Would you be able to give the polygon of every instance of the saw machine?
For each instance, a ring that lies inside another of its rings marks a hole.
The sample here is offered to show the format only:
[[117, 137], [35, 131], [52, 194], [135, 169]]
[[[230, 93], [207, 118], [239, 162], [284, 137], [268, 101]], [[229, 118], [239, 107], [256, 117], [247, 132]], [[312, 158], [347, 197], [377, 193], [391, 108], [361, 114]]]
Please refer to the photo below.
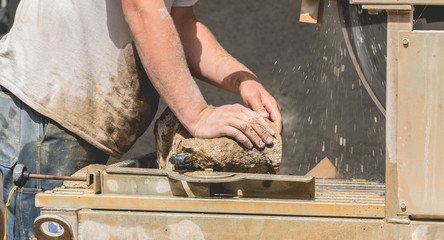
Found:
[[[444, 5], [444, 0], [351, 0], [350, 3], [339, 2], [339, 14], [342, 19], [344, 37], [356, 70], [375, 103], [386, 116], [386, 184], [360, 180], [328, 179], [317, 179], [310, 177], [212, 172], [208, 171], [195, 172], [134, 168], [131, 161], [124, 167], [97, 166], [90, 169], [81, 181], [86, 183], [84, 187], [63, 187], [37, 194], [35, 203], [41, 210], [41, 215], [35, 222], [34, 228], [39, 239], [279, 239], [444, 239], [444, 182], [440, 173], [444, 170], [444, 162], [440, 158], [444, 153], [444, 40], [444, 31], [423, 16], [414, 19], [415, 9], [433, 9], [435, 5]], [[301, 15], [301, 20], [321, 23], [323, 0], [303, 0]], [[36, 177], [22, 168], [17, 175], [19, 179]], [[418, 31], [421, 20], [425, 27]]]
[[[270, 239], [290, 239], [302, 236], [309, 238], [314, 234], [324, 240], [333, 231], [339, 231], [336, 226], [341, 222], [341, 236], [355, 236], [357, 228], [362, 234], [372, 232], [379, 235], [379, 229], [383, 226], [380, 219], [384, 218], [384, 186], [380, 183], [357, 180], [315, 179], [311, 177], [260, 174], [228, 173], [207, 171], [191, 172], [125, 167], [101, 167], [89, 169], [86, 179], [90, 188], [59, 188], [39, 194], [36, 198], [36, 205], [41, 208], [41, 215], [35, 222], [34, 228], [40, 239], [45, 239], [49, 236], [57, 236], [61, 239], [121, 239], [126, 236], [136, 239]], [[54, 224], [64, 231], [50, 230]], [[320, 231], [326, 227], [331, 231]]]

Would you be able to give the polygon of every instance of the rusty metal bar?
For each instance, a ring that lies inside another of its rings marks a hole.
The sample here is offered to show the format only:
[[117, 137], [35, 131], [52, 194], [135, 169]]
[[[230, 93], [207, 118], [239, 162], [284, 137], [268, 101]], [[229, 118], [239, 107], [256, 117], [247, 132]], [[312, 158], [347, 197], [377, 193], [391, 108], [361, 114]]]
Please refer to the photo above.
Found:
[[77, 181], [87, 181], [87, 178], [83, 177], [67, 176], [57, 176], [51, 175], [37, 174], [29, 173], [29, 178], [32, 179], [43, 179], [60, 180]]

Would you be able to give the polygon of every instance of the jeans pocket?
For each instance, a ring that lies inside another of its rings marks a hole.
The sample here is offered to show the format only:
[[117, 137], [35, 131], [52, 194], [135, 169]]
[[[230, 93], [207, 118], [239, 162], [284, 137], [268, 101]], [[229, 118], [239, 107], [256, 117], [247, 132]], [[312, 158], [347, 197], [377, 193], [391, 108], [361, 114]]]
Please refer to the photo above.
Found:
[[35, 207], [35, 194], [39, 192], [37, 189], [25, 189], [20, 190], [16, 192], [15, 212], [14, 227], [14, 235], [15, 239], [35, 239], [35, 235], [32, 228], [34, 221], [39, 215], [39, 209]]
[[20, 104], [20, 101], [12, 95], [3, 91], [0, 91], [0, 165], [7, 167], [12, 167], [17, 161], [19, 153], [20, 115], [20, 109], [17, 104]]

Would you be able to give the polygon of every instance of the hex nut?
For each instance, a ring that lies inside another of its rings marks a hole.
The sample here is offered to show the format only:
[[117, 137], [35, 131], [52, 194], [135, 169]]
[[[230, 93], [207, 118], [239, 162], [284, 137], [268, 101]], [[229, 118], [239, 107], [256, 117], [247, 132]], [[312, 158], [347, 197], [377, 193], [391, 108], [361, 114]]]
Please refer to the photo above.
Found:
[[407, 207], [407, 206], [405, 202], [401, 202], [400, 205], [401, 210], [404, 212], [406, 211]]
[[403, 38], [402, 41], [403, 45], [405, 45], [405, 46], [409, 44], [409, 39], [407, 38]]

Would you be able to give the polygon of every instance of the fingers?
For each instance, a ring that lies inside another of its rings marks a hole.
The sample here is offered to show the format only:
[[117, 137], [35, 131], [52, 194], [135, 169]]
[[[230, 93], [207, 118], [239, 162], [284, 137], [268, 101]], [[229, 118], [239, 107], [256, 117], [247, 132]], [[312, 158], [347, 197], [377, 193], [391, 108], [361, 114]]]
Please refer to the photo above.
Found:
[[282, 117], [280, 111], [280, 107], [274, 99], [270, 96], [272, 98], [268, 98], [264, 99], [264, 105], [266, 110], [270, 113], [270, 117], [273, 122], [277, 125], [279, 132], [282, 132]]
[[255, 96], [250, 98], [248, 104], [251, 109], [262, 116], [263, 118], [267, 118], [267, 120], [270, 116], [269, 113], [264, 107], [263, 102], [262, 104], [261, 94], [259, 93], [257, 94], [255, 94]]
[[210, 110], [207, 114], [201, 115], [202, 119], [197, 122], [193, 136], [201, 138], [211, 138], [223, 136], [228, 136], [233, 138], [249, 149], [253, 148], [254, 145], [260, 148], [264, 148], [266, 144], [272, 144], [273, 140], [272, 137], [275, 133], [271, 127], [260, 114], [255, 112], [250, 109], [238, 104], [233, 105], [226, 105]]
[[275, 133], [274, 131], [271, 127], [261, 116], [257, 115], [258, 116], [249, 116], [251, 117], [245, 120], [246, 121], [247, 121], [251, 127], [257, 134], [261, 139], [261, 140], [267, 144], [272, 144], [273, 140], [272, 136], [276, 134]]
[[248, 122], [244, 121], [238, 121], [239, 123], [240, 124], [236, 126], [235, 124], [234, 128], [235, 127], [243, 132], [243, 134], [247, 136], [254, 144], [255, 145], [260, 148], [264, 148], [265, 147], [265, 143], [263, 142], [261, 138], [252, 126], [253, 125], [248, 124]]
[[250, 108], [257, 113], [258, 113], [264, 118], [270, 118], [277, 126], [280, 133], [282, 130], [282, 118], [280, 112], [280, 107], [277, 103], [275, 99], [260, 85], [256, 84], [250, 85], [244, 85], [243, 88], [244, 91], [241, 94], [242, 97], [246, 106]]
[[225, 134], [226, 132], [226, 135], [235, 139], [247, 148], [249, 149], [253, 148], [253, 145], [249, 139], [249, 138], [244, 135], [240, 130], [233, 127], [226, 127]]
[[259, 114], [239, 105], [241, 112], [236, 115], [237, 119], [232, 122], [232, 126], [242, 131], [242, 133], [248, 137], [256, 146], [260, 148], [264, 148], [266, 144], [272, 144], [273, 140], [272, 137], [275, 133], [269, 124], [265, 121], [263, 117], [259, 115]]

